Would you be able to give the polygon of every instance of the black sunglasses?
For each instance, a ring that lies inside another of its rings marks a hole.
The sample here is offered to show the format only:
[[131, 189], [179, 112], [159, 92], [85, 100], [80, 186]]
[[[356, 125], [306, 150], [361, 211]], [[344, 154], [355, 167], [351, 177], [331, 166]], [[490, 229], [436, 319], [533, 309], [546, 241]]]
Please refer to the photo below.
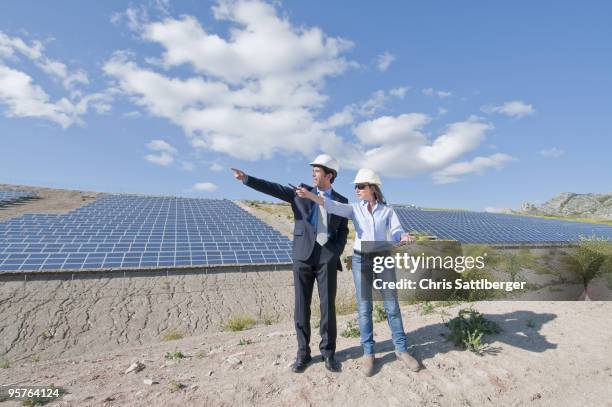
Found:
[[370, 185], [368, 184], [355, 184], [355, 188], [359, 190], [363, 190]]

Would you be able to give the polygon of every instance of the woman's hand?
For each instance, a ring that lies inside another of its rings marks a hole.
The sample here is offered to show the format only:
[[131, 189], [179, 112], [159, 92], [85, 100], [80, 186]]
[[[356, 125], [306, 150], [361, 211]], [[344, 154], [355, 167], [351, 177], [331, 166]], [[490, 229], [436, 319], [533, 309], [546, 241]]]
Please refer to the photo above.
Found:
[[400, 242], [407, 244], [411, 244], [415, 243], [415, 239], [409, 234], [408, 233], [404, 233], [401, 235], [401, 239]]
[[323, 203], [318, 201], [323, 201], [323, 198], [317, 196], [305, 188], [304, 187], [300, 187], [295, 189], [295, 194], [301, 198], [304, 198], [309, 199], [316, 202], [320, 205]]

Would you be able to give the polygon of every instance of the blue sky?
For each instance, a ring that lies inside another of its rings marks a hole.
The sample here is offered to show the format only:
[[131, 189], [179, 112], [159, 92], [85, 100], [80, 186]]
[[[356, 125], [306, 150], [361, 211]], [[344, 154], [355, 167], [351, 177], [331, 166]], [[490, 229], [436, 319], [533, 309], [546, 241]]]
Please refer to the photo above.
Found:
[[88, 190], [224, 198], [266, 199], [233, 180], [228, 167], [238, 167], [254, 175], [284, 183], [310, 182], [309, 160], [322, 151], [337, 156], [342, 169], [334, 188], [352, 199], [351, 181], [358, 167], [372, 167], [383, 175], [383, 189], [389, 201], [436, 207], [476, 209], [518, 207], [522, 201], [543, 202], [560, 192], [611, 192], [612, 108], [612, 4], [600, 0], [587, 3], [561, 2], [415, 1], [381, 5], [375, 2], [219, 2], [154, 0], [143, 2], [10, 2], [1, 6], [0, 23], [0, 182]]

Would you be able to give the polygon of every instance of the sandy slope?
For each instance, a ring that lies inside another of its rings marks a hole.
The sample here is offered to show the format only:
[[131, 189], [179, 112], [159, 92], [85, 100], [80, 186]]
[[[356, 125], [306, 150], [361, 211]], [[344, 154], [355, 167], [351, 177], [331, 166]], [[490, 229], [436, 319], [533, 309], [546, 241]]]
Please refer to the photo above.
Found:
[[[295, 337], [290, 323], [262, 326], [238, 333], [224, 332], [146, 346], [119, 348], [115, 351], [96, 355], [90, 354], [67, 359], [22, 363], [0, 370], [0, 383], [59, 385], [69, 391], [57, 404], [75, 406], [98, 405], [118, 406], [221, 405], [341, 405], [360, 406], [383, 405], [467, 406], [491, 405], [576, 406], [612, 406], [612, 332], [610, 328], [612, 304], [600, 302], [488, 302], [476, 304], [476, 308], [500, 324], [504, 331], [492, 338], [490, 354], [479, 356], [455, 348], [443, 338], [445, 317], [439, 313], [420, 315], [416, 306], [402, 307], [412, 351], [426, 368], [417, 373], [406, 372], [395, 360], [386, 323], [376, 323], [378, 361], [377, 373], [371, 378], [363, 377], [359, 365], [360, 350], [357, 339], [338, 338], [338, 355], [343, 364], [343, 372], [335, 375], [326, 371], [319, 358], [301, 375], [290, 373], [288, 366], [295, 354]], [[140, 373], [123, 374], [133, 360], [141, 360], [147, 366]], [[165, 352], [182, 351], [187, 357], [177, 361], [164, 360]], [[353, 316], [345, 316], [338, 321], [341, 327]], [[142, 384], [146, 377], [159, 383], [151, 385]], [[250, 339], [254, 343], [240, 346], [240, 339]], [[443, 311], [455, 315], [457, 307]], [[186, 388], [176, 390], [178, 382]], [[534, 321], [528, 328], [526, 320]]]

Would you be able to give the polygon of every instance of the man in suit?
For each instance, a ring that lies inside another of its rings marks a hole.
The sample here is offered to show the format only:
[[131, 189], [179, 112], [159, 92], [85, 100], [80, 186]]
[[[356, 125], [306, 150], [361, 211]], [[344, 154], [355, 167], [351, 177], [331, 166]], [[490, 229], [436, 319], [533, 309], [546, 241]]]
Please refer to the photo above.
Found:
[[[295, 300], [294, 319], [298, 343], [298, 351], [296, 360], [292, 367], [292, 372], [299, 373], [304, 371], [311, 360], [310, 341], [311, 332], [310, 323], [310, 309], [315, 279], [317, 281], [320, 303], [320, 328], [321, 340], [319, 347], [327, 369], [333, 372], [340, 372], [340, 364], [334, 359], [337, 333], [335, 303], [337, 284], [337, 271], [342, 269], [340, 257], [346, 243], [348, 232], [347, 219], [328, 214], [325, 209], [311, 201], [297, 196], [293, 188], [250, 176], [240, 170], [232, 168], [235, 178], [253, 189], [290, 203], [294, 214], [293, 263], [293, 274], [295, 290]], [[313, 186], [300, 185], [318, 194], [346, 204], [347, 199], [332, 189], [332, 184], [337, 175], [339, 167], [337, 160], [326, 154], [321, 154], [311, 164]]]

